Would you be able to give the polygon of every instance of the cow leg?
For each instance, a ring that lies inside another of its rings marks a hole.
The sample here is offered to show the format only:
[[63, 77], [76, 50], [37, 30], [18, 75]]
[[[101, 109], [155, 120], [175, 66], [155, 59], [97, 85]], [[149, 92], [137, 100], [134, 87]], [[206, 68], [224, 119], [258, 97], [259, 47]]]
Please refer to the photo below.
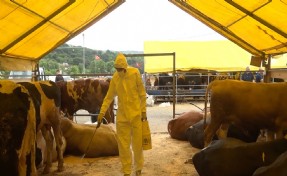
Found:
[[97, 116], [91, 116], [91, 122], [93, 123], [97, 122], [97, 117], [99, 116], [95, 115]]
[[23, 175], [24, 176], [27, 172], [27, 170], [26, 165], [27, 167], [26, 161], [26, 157], [22, 157], [22, 155], [19, 159], [18, 167], [19, 175]]
[[275, 133], [273, 131], [265, 129], [267, 130], [265, 130], [266, 134], [266, 141], [273, 141], [275, 138]]
[[217, 135], [219, 139], [223, 139], [227, 138], [227, 136], [229, 125], [228, 123], [223, 123], [219, 129], [217, 131]]
[[266, 130], [265, 129], [261, 129], [260, 132], [260, 137], [265, 139], [266, 141]]
[[32, 147], [31, 152], [31, 156], [32, 154], [30, 162], [31, 164], [31, 175], [37, 176], [37, 170], [35, 160], [36, 162], [36, 143], [35, 146]]
[[56, 144], [57, 157], [58, 161], [58, 171], [60, 172], [64, 170], [64, 166], [63, 163], [64, 163], [62, 147], [63, 144], [62, 137], [63, 136], [61, 130], [60, 125], [60, 114], [56, 114], [55, 117], [59, 117], [59, 118], [55, 118], [53, 122], [52, 123], [52, 127], [54, 132], [54, 136]]
[[213, 137], [216, 133], [216, 132], [219, 128], [221, 124], [221, 121], [214, 121], [212, 124], [212, 120], [213, 116], [211, 119], [211, 122], [204, 131], [204, 147], [207, 147], [211, 141]]
[[[20, 176], [24, 176], [28, 174], [29, 176], [29, 174], [33, 176], [37, 175], [36, 164], [35, 166], [36, 157], [35, 159], [36, 149], [36, 144], [35, 142], [31, 142], [36, 138], [35, 134], [35, 130], [34, 132], [32, 128], [31, 131], [26, 133], [23, 140], [22, 148], [23, 153], [20, 154], [18, 166], [18, 171]], [[26, 128], [29, 129], [29, 128], [30, 127]], [[30, 171], [29, 173], [27, 172]], [[28, 156], [30, 157], [27, 157]]]
[[45, 124], [41, 130], [43, 136], [46, 142], [46, 154], [45, 152], [46, 158], [46, 162], [45, 167], [43, 171], [43, 174], [45, 174], [49, 173], [52, 166], [52, 159], [53, 143], [53, 136], [50, 128], [49, 130], [48, 128]]
[[74, 118], [73, 113], [66, 113], [65, 116], [66, 117], [71, 120], [74, 121]]

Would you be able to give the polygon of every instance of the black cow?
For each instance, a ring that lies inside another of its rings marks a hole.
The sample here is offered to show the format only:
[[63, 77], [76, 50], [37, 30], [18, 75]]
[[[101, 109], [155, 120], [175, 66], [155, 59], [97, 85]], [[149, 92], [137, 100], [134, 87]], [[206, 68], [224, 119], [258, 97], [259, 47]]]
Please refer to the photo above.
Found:
[[273, 163], [268, 166], [258, 168], [254, 173], [253, 176], [286, 176], [287, 174], [287, 151], [286, 151], [278, 157]]
[[174, 78], [167, 73], [160, 73], [158, 79], [158, 86], [159, 90], [165, 90], [172, 89], [173, 79]]
[[[205, 119], [201, 120], [195, 124], [189, 127], [186, 131], [186, 135], [188, 140], [192, 146], [198, 148], [202, 149], [204, 146], [204, 120]], [[258, 137], [260, 133], [260, 130], [256, 129], [250, 129], [246, 130], [240, 129], [233, 125], [230, 125], [230, 126], [227, 133], [227, 137], [230, 137], [242, 140], [242, 141], [250, 143], [251, 142], [256, 142]], [[206, 119], [208, 125], [210, 122], [210, 116]], [[213, 138], [213, 140], [217, 140], [218, 138], [216, 134]]]
[[272, 141], [266, 142], [245, 143], [239, 140], [231, 138], [227, 138], [223, 140], [218, 140], [212, 141], [210, 145], [206, 148], [195, 154], [192, 159], [194, 165], [196, 169], [200, 176], [251, 176], [255, 170], [263, 166], [269, 165], [276, 160], [276, 158], [287, 150], [287, 139], [280, 139]]
[[186, 88], [190, 89], [188, 88], [197, 89], [201, 89], [202, 87], [203, 81], [200, 74], [198, 73], [186, 73], [185, 76], [185, 82], [186, 82], [185, 84], [189, 86]]

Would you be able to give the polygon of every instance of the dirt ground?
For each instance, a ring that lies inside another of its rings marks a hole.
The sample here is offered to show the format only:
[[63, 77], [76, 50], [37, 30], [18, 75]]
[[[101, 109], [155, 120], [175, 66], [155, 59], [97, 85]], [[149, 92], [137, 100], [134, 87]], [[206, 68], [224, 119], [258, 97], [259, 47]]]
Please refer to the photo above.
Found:
[[[194, 176], [198, 176], [198, 175], [192, 164], [185, 164], [185, 161], [191, 158], [193, 154], [200, 150], [192, 147], [188, 141], [179, 141], [170, 137], [167, 131], [167, 124], [173, 117], [173, 105], [167, 106], [169, 105], [164, 103], [162, 104], [157, 104], [152, 107], [147, 107], [147, 113], [152, 135], [152, 141], [153, 149], [144, 152], [145, 164], [141, 175], [152, 176], [180, 176], [185, 175]], [[118, 156], [95, 158], [87, 158], [81, 159], [80, 157], [72, 156], [65, 156], [64, 161], [65, 171], [58, 173], [57, 171], [57, 162], [53, 163], [52, 173], [46, 175], [52, 176], [56, 175], [61, 176], [118, 176], [122, 175], [121, 171], [121, 165]], [[175, 114], [177, 115], [192, 110], [201, 110], [197, 107], [203, 108], [203, 102], [193, 102], [196, 106], [189, 103], [177, 104], [175, 106]], [[81, 117], [77, 117], [77, 122], [82, 123], [90, 119], [88, 117], [79, 116]], [[43, 175], [41, 173], [42, 169], [39, 169], [39, 175]]]

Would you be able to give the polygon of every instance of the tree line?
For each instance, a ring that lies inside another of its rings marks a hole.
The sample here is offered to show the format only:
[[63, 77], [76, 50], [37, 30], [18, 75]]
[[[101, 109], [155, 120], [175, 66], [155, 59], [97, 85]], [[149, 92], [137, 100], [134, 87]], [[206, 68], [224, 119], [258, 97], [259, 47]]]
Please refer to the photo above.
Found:
[[[112, 74], [115, 70], [113, 64], [114, 64], [114, 60], [119, 52], [120, 51], [116, 51], [106, 50], [107, 51], [99, 50], [95, 50], [87, 48], [84, 48], [80, 46], [76, 46], [64, 44], [54, 50], [40, 60], [39, 65], [45, 69], [45, 74], [50, 75], [55, 75], [56, 70], [60, 69], [64, 75], [83, 74], [85, 68], [85, 74]], [[128, 64], [131, 66], [139, 68], [140, 72], [143, 73], [144, 71], [144, 61], [143, 57], [136, 57], [132, 58], [127, 58]], [[128, 54], [141, 54], [144, 52], [134, 51], [124, 51], [121, 53]], [[85, 67], [82, 66], [85, 62]]]

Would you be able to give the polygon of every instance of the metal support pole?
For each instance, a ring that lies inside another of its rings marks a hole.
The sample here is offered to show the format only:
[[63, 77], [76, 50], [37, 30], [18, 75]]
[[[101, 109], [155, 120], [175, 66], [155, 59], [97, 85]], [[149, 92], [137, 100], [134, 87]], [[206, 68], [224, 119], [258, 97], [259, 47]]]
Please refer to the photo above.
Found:
[[82, 34], [83, 36], [83, 74], [85, 74], [85, 42], [84, 33]]
[[173, 118], [175, 118], [175, 105], [176, 101], [175, 103], [176, 96], [175, 92], [176, 94], [176, 87], [175, 82], [176, 84], [175, 71], [176, 66], [175, 59], [175, 51], [173, 54]]
[[267, 65], [265, 65], [266, 76], [265, 74], [264, 78], [264, 82], [269, 83], [271, 80], [271, 71], [270, 73], [271, 65], [271, 55], [268, 55], [267, 58]]

